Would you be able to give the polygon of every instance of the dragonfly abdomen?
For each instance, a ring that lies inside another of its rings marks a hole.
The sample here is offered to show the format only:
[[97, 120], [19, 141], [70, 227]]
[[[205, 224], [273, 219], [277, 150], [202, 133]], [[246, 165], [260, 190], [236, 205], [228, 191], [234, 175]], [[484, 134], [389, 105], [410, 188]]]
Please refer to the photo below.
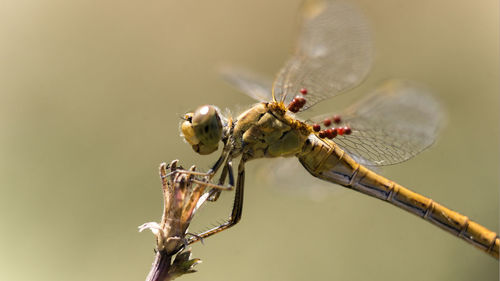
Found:
[[360, 165], [351, 181], [350, 188], [386, 201], [420, 217], [452, 234], [461, 238], [471, 244], [497, 258], [499, 257], [499, 252], [500, 240], [496, 233], [477, 223], [471, 220], [467, 217], [444, 206], [423, 195], [414, 192], [400, 185], [381, 176], [361, 165]]
[[311, 134], [306, 142], [301, 153], [297, 155], [303, 166], [314, 176], [324, 180], [344, 186], [370, 196], [383, 200], [420, 217], [462, 239], [495, 257], [499, 258], [500, 239], [496, 233], [460, 214], [447, 208], [431, 199], [410, 190], [370, 170], [357, 162], [331, 141], [319, 138], [315, 134]]
[[350, 157], [334, 143], [328, 140], [319, 138], [316, 134], [310, 134], [302, 149], [302, 151], [297, 155], [301, 163], [313, 176], [335, 183], [345, 186], [348, 186], [359, 164]]

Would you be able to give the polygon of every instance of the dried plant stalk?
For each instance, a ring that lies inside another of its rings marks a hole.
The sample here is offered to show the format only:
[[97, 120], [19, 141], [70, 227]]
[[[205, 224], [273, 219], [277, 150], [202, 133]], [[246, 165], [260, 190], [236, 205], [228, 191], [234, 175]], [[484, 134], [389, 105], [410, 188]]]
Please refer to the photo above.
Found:
[[[164, 281], [171, 280], [183, 274], [195, 272], [193, 268], [196, 264], [201, 263], [200, 259], [191, 259], [191, 251], [185, 249], [187, 245], [187, 241], [185, 237], [190, 223], [196, 211], [206, 200], [209, 194], [205, 192], [207, 186], [201, 183], [209, 181], [208, 177], [197, 178], [196, 183], [193, 180], [194, 176], [185, 172], [181, 166], [177, 166], [178, 161], [174, 160], [168, 166], [165, 162], [160, 165], [160, 174], [162, 182], [162, 187], [164, 199], [164, 210], [160, 224], [153, 222], [145, 223], [139, 227], [140, 231], [150, 229], [156, 237], [157, 242], [156, 249], [156, 256], [151, 269], [145, 281]], [[195, 166], [192, 166], [190, 171], [195, 171]]]

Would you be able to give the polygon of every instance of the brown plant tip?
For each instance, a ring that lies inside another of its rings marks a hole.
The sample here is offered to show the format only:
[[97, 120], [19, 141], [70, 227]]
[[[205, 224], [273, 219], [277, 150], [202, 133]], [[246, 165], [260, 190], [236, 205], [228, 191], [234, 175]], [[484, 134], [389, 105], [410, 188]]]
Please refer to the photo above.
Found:
[[[153, 222], [145, 223], [139, 227], [139, 232], [149, 228], [156, 237], [157, 244], [156, 249], [157, 254], [151, 270], [146, 280], [151, 281], [160, 281], [171, 280], [183, 274], [195, 272], [193, 267], [202, 261], [199, 259], [190, 259], [191, 255], [191, 250], [184, 250], [189, 242], [186, 238], [189, 225], [196, 211], [206, 200], [209, 194], [206, 192], [208, 180], [208, 176], [199, 176], [200, 173], [195, 172], [195, 165], [188, 170], [184, 170], [181, 166], [177, 165], [179, 161], [175, 160], [169, 164], [163, 163], [159, 166], [164, 202], [164, 208], [160, 224]], [[175, 257], [172, 263], [172, 258], [175, 254]]]

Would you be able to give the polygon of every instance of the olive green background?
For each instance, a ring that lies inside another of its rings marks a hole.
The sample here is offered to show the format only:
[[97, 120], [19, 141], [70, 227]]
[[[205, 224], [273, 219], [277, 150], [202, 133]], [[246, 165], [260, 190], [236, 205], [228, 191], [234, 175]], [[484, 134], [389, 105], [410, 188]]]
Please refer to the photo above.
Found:
[[[237, 113], [254, 101], [224, 84], [213, 70], [221, 62], [232, 62], [272, 75], [279, 69], [291, 49], [296, 28], [298, 0], [118, 1], [7, 0], [0, 3], [0, 280], [144, 280], [153, 259], [154, 240], [150, 233], [137, 233], [137, 225], [160, 219], [162, 204], [157, 168], [160, 162], [179, 158], [186, 166], [195, 163], [205, 170], [218, 156], [198, 156], [179, 137], [179, 116], [201, 104], [212, 103]], [[327, 101], [315, 108], [314, 113], [326, 113], [338, 104], [354, 100], [386, 78], [399, 77], [419, 81], [433, 89], [447, 111], [447, 123], [435, 146], [410, 161], [380, 171], [388, 177], [474, 219], [492, 229], [498, 229], [499, 213], [499, 38], [498, 1], [426, 0], [422, 1], [360, 0], [356, 1], [371, 23], [375, 39], [376, 57], [373, 70], [363, 86], [344, 96]], [[241, 223], [234, 228], [193, 246], [194, 255], [204, 260], [198, 273], [181, 278], [190, 280], [498, 280], [498, 262], [475, 248], [416, 217], [387, 204], [354, 192], [335, 188], [321, 200], [312, 200], [295, 192], [292, 180], [288, 192], [273, 188], [259, 176], [259, 168], [266, 160], [249, 162], [244, 213]], [[305, 182], [318, 182], [304, 173]]]

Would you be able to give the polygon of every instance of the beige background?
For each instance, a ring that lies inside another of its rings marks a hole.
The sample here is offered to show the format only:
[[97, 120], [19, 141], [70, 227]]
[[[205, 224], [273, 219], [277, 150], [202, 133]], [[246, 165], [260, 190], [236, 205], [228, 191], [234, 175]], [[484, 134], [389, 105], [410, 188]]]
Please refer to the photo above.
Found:
[[[0, 4], [0, 280], [143, 280], [153, 259], [153, 237], [148, 233], [137, 234], [136, 227], [144, 222], [160, 219], [161, 203], [157, 164], [179, 157], [183, 163], [207, 167], [217, 156], [198, 157], [179, 137], [179, 116], [201, 104], [212, 103], [237, 112], [253, 101], [223, 84], [212, 69], [220, 62], [235, 62], [271, 75], [277, 71], [291, 49], [296, 22], [295, 15], [299, 0], [121, 1], [3, 0]], [[435, 146], [413, 160], [383, 170], [383, 174], [456, 210], [493, 229], [498, 229], [499, 167], [498, 1], [489, 0], [477, 1], [435, 0], [413, 1], [385, 0], [377, 1], [361, 0], [356, 2], [372, 23], [377, 55], [373, 71], [364, 85], [352, 93], [326, 102], [314, 110], [318, 113], [325, 112], [338, 103], [356, 99], [384, 78], [400, 77], [419, 81], [431, 87], [447, 109], [448, 123]], [[244, 218], [237, 227], [193, 247], [195, 255], [205, 261], [198, 268], [200, 272], [183, 279], [192, 280], [498, 280], [498, 262], [456, 238], [417, 218], [382, 202], [348, 191], [335, 191], [320, 200], [313, 200], [274, 189], [258, 177], [260, 162], [249, 163]], [[305, 174], [305, 182], [317, 182]]]

